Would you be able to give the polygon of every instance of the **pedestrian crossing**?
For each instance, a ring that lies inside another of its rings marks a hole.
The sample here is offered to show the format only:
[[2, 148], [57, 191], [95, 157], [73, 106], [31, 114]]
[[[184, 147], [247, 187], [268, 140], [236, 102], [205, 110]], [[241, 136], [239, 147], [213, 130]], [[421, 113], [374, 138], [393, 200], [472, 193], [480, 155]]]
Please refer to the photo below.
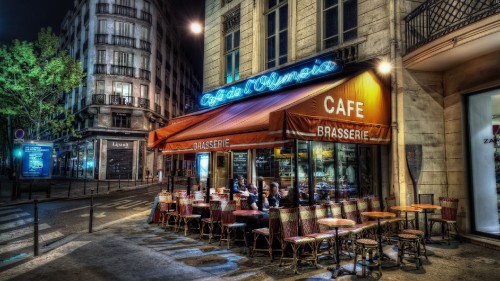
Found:
[[[18, 207], [0, 207], [0, 272], [22, 261], [26, 260], [33, 255], [34, 243], [34, 222], [33, 215]], [[39, 246], [41, 247], [56, 240], [60, 239], [64, 236], [61, 232], [51, 230], [51, 226], [46, 223], [40, 223], [38, 227], [40, 235], [39, 236]]]

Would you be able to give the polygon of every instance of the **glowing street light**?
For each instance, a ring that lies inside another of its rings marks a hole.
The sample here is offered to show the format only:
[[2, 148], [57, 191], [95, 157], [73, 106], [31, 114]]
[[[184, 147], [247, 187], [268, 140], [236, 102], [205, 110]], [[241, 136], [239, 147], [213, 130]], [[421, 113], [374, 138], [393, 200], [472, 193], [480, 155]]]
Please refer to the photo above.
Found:
[[191, 32], [195, 34], [199, 34], [202, 32], [202, 28], [203, 29], [201, 24], [197, 22], [192, 22], [190, 26]]
[[379, 65], [378, 67], [378, 71], [383, 74], [387, 74], [391, 72], [392, 67], [390, 63], [386, 61], [382, 61]]

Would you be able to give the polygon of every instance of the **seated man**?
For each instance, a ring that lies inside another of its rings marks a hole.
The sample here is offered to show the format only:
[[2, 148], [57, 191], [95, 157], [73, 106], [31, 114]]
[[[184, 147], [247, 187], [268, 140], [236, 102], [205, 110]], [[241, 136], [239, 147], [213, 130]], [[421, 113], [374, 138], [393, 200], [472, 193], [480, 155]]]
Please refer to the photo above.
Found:
[[251, 210], [258, 210], [257, 202], [258, 198], [258, 190], [255, 184], [253, 184], [253, 183], [249, 185], [248, 190], [249, 195], [247, 199], [248, 203], [248, 207], [249, 206]]
[[238, 193], [242, 193], [243, 195], [248, 196], [248, 194], [247, 187], [245, 183], [245, 179], [241, 176], [238, 176], [237, 180], [232, 188], [234, 194]]

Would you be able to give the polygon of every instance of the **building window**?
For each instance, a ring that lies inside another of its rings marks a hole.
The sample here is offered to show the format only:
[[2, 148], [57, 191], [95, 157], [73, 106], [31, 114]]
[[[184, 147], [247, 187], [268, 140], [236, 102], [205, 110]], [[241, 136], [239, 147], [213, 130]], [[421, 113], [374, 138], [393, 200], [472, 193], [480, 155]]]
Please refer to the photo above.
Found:
[[132, 96], [132, 85], [131, 83], [117, 82], [113, 82], [113, 91], [114, 95], [127, 96]]
[[322, 47], [325, 48], [336, 46], [346, 41], [353, 39], [357, 37], [357, 0], [323, 0], [322, 24], [323, 25], [322, 38]]
[[99, 20], [98, 23], [97, 33], [100, 34], [105, 34], [106, 32], [106, 20]]
[[134, 0], [116, 0], [116, 2], [118, 5], [132, 7], [134, 6]]
[[98, 64], [105, 64], [106, 62], [106, 51], [104, 50], [98, 50], [97, 53], [97, 59], [96, 59]]
[[266, 64], [267, 68], [272, 68], [284, 64], [288, 61], [288, 5], [287, 0], [267, 0], [266, 19], [267, 19], [266, 44]]
[[114, 64], [117, 65], [124, 66], [128, 66], [132, 67], [133, 65], [133, 54], [131, 53], [119, 52], [115, 51], [114, 54]]
[[142, 55], [141, 62], [142, 69], [149, 70], [150, 70], [150, 60], [149, 56], [145, 55]]
[[96, 83], [96, 94], [100, 94], [103, 95], [105, 90], [105, 81], [103, 80], [97, 80]]
[[119, 21], [115, 22], [115, 35], [129, 37], [134, 37], [133, 34], [134, 26], [132, 23], [122, 22], [117, 22]]
[[150, 12], [150, 6], [151, 6], [150, 2], [146, 1], [144, 1], [144, 8], [143, 6], [144, 11], [149, 12]]
[[240, 49], [239, 51], [240, 41], [240, 32], [239, 28], [240, 22], [240, 13], [239, 9], [231, 12], [224, 16], [224, 25], [225, 41], [224, 46], [225, 68], [225, 77], [226, 83], [231, 83], [231, 82], [239, 80], [239, 57]]
[[113, 112], [112, 115], [112, 127], [126, 128], [130, 128], [131, 126], [131, 114], [127, 113], [119, 113]]
[[141, 98], [148, 98], [148, 85], [140, 85], [140, 90]]
[[142, 28], [141, 29], [141, 40], [149, 42], [150, 40], [150, 29], [148, 27], [144, 27]]

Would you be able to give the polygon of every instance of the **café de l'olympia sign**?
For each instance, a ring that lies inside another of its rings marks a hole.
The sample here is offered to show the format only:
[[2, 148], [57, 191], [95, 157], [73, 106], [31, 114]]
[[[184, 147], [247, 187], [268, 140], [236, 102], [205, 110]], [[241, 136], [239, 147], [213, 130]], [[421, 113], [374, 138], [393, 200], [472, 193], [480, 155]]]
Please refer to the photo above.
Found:
[[203, 94], [200, 99], [200, 106], [203, 108], [212, 108], [223, 104], [253, 96], [259, 95], [280, 90], [281, 89], [307, 82], [342, 71], [342, 65], [335, 60], [332, 53], [328, 53], [290, 65], [281, 69], [252, 77], [224, 87], [219, 88]]

